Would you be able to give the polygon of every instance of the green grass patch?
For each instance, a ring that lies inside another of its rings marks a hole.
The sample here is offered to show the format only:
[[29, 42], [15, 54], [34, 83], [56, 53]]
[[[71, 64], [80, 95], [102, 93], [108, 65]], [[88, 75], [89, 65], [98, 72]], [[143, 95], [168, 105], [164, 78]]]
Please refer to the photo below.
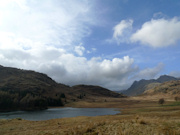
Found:
[[176, 102], [174, 102], [170, 104], [163, 105], [162, 107], [171, 107], [172, 105], [172, 107], [176, 106], [180, 106], [180, 101]]

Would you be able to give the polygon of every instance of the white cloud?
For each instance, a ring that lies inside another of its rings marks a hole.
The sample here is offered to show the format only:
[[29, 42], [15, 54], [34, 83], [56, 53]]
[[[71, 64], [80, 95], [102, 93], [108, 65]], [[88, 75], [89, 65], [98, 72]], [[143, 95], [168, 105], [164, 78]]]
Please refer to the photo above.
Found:
[[114, 33], [113, 34], [113, 38], [109, 41], [113, 42], [111, 41], [114, 40], [119, 44], [123, 42], [129, 42], [129, 37], [131, 34], [132, 26], [133, 22], [134, 21], [130, 19], [128, 20], [123, 20], [113, 28]]
[[169, 20], [163, 19], [159, 19], [155, 20], [153, 19], [150, 21], [143, 24], [141, 29], [140, 29], [135, 33], [132, 35], [131, 40], [133, 42], [139, 42], [144, 45], [148, 45], [153, 47], [155, 48], [159, 47], [163, 47], [172, 45], [176, 44], [179, 39], [180, 41], [180, 21], [178, 20], [179, 19], [175, 17]]
[[83, 54], [85, 50], [85, 48], [81, 45], [77, 45], [79, 46], [75, 46], [74, 50], [79, 56], [83, 56]]
[[[107, 59], [102, 60], [101, 58], [93, 58], [89, 60], [83, 57], [75, 57], [74, 55], [70, 54], [63, 54], [59, 61], [61, 61], [66, 71], [66, 75], [62, 76], [64, 77], [59, 77], [59, 81], [64, 83], [73, 85], [81, 83], [82, 84], [88, 84], [99, 85], [108, 88], [112, 89], [115, 88], [120, 88], [125, 86], [121, 84], [121, 81], [125, 78], [131, 73], [135, 71], [136, 69], [133, 65], [134, 61], [133, 59], [126, 56], [121, 59], [119, 58], [115, 58], [112, 60], [105, 60]], [[112, 86], [112, 82], [120, 82], [118, 83], [117, 83]]]
[[116, 38], [121, 37], [123, 34], [124, 30], [130, 27], [132, 27], [133, 20], [123, 20], [113, 28], [114, 32], [113, 37]]

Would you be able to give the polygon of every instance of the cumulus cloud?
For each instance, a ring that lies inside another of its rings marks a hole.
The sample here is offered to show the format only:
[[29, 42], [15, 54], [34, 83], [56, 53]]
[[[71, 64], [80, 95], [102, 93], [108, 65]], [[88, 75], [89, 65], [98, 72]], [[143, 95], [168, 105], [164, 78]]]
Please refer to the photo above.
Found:
[[177, 17], [174, 17], [174, 18], [167, 20], [169, 19], [158, 19], [156, 20], [152, 19], [151, 21], [147, 22], [146, 22], [142, 25], [141, 29], [137, 30], [137, 32], [132, 35], [131, 40], [133, 42], [139, 42], [144, 45], [148, 45], [154, 47], [154, 48], [170, 46], [170, 45], [174, 45], [178, 41], [180, 40], [180, 22]]
[[[125, 86], [120, 83], [128, 76], [128, 75], [136, 70], [136, 67], [134, 67], [134, 60], [128, 56], [123, 57], [122, 59], [120, 58], [115, 58], [111, 60], [104, 59], [104, 60], [100, 58], [93, 58], [89, 60], [83, 57], [76, 57], [70, 54], [64, 54], [60, 59], [60, 60], [63, 64], [66, 70], [66, 74], [63, 78], [59, 78], [59, 81], [68, 84], [66, 83], [73, 85], [81, 83], [84, 84], [90, 84], [99, 85], [108, 88], [112, 89], [115, 88], [120, 88]], [[118, 83], [117, 83], [112, 86], [112, 82], [120, 82]]]

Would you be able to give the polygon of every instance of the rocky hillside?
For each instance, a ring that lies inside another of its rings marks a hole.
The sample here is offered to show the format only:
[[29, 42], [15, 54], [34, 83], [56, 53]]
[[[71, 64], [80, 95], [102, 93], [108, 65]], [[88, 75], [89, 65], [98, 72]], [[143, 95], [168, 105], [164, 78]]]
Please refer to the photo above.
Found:
[[92, 86], [80, 85], [72, 87], [67, 86], [63, 84], [56, 83], [56, 82], [46, 75], [41, 73], [13, 68], [0, 66], [0, 110], [25, 110], [44, 109], [48, 107], [49, 106], [62, 106], [67, 103], [85, 99], [86, 97], [91, 98], [95, 96], [102, 97], [124, 97], [120, 94], [118, 94], [107, 89], [97, 86]]
[[180, 80], [175, 80], [177, 81], [171, 81], [165, 82], [161, 84], [160, 84], [152, 89], [149, 89], [144, 92], [144, 95], [148, 95], [146, 94], [150, 95], [163, 94], [173, 95], [176, 96], [180, 96]]
[[171, 76], [163, 75], [164, 76], [160, 76], [158, 79], [144, 80], [144, 79], [139, 81], [135, 81], [131, 86], [130, 88], [129, 88], [125, 91], [123, 91], [123, 94], [130, 96], [134, 96], [139, 95], [145, 93], [143, 92], [149, 89], [151, 89], [160, 84], [165, 82], [175, 80], [179, 80], [176, 78]]

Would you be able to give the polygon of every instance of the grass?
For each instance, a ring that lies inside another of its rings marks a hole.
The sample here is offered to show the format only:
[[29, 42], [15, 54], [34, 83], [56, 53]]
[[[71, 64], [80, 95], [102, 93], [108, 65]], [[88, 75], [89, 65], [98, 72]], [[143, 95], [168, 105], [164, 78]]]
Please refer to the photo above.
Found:
[[104, 103], [104, 99], [100, 100], [101, 99], [94, 101], [96, 102], [84, 101], [79, 102], [72, 104], [76, 107], [92, 107], [104, 107], [123, 108], [121, 114], [115, 115], [102, 116], [92, 117], [79, 117], [69, 118], [55, 119], [44, 121], [31, 121], [14, 119], [12, 120], [0, 120], [0, 134], [5, 135], [25, 135], [23, 134], [29, 135], [33, 134], [34, 135], [180, 135], [180, 107], [178, 103], [172, 102], [167, 102], [161, 107], [157, 102], [151, 101], [145, 101], [133, 100], [130, 98], [126, 99], [105, 99], [108, 101]]
[[165, 107], [174, 106], [180, 106], [180, 101], [176, 101], [178, 102], [172, 102], [174, 103], [164, 105]]

